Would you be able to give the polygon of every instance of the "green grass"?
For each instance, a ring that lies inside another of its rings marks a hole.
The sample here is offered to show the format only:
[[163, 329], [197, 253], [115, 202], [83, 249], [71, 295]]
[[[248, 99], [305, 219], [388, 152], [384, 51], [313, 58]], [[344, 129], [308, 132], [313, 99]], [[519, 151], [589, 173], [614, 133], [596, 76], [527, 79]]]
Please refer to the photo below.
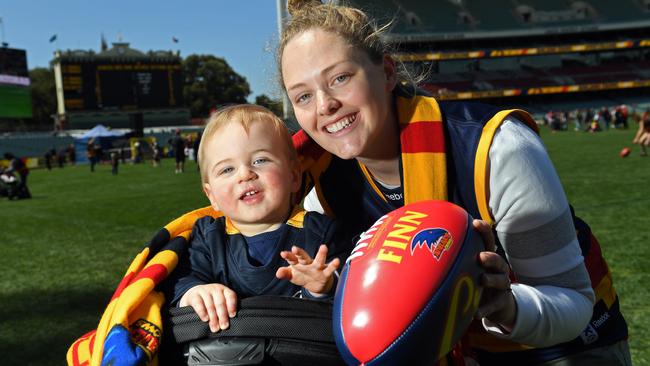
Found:
[[[162, 167], [154, 168], [149, 165], [121, 165], [119, 175], [111, 176], [109, 166], [100, 166], [92, 175], [86, 166], [33, 170], [29, 178], [34, 200], [0, 201], [0, 347], [1, 363], [8, 365], [64, 365], [66, 349], [75, 339], [96, 326], [103, 309], [132, 258], [160, 227], [181, 214], [208, 203], [202, 193], [194, 164], [190, 161], [186, 174], [174, 174], [171, 160], [165, 160]], [[620, 159], [617, 151], [628, 145], [634, 131], [609, 131], [597, 134], [567, 132], [552, 134], [544, 132], [543, 137], [576, 212], [588, 222], [600, 240], [614, 276], [615, 285], [621, 298], [623, 311], [630, 325], [630, 341], [634, 363], [638, 365], [650, 364], [650, 293], [648, 267], [650, 259], [648, 220], [650, 203], [650, 158], [639, 158], [637, 148], [628, 159]]]
[[[599, 240], [613, 275], [615, 286], [621, 300], [621, 307], [630, 329], [630, 344], [634, 365], [650, 365], [650, 285], [650, 271], [650, 233], [648, 222], [650, 218], [650, 158], [639, 156], [640, 149], [630, 144], [635, 131], [609, 131], [595, 134], [568, 132], [543, 134], [544, 141], [561, 178], [566, 192], [578, 215], [588, 223]], [[625, 146], [633, 148], [631, 155], [623, 160], [617, 153]]]
[[111, 175], [109, 166], [98, 166], [96, 173], [90, 173], [88, 166], [33, 170], [28, 178], [34, 199], [17, 201], [0, 200], [0, 238], [0, 351], [5, 365], [60, 365], [65, 363], [65, 353], [69, 345], [78, 337], [96, 327], [103, 308], [133, 257], [161, 226], [185, 212], [209, 204], [201, 191], [196, 165], [190, 162], [186, 174], [174, 174], [173, 161], [165, 160], [161, 167], [154, 168], [150, 165], [122, 165], [118, 176]]

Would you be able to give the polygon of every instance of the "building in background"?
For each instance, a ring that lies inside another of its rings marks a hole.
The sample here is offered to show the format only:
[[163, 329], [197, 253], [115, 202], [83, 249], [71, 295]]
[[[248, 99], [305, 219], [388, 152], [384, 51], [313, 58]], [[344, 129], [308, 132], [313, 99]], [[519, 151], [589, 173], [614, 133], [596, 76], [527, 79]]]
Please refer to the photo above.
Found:
[[61, 129], [87, 129], [99, 124], [114, 128], [131, 128], [136, 135], [141, 135], [144, 127], [189, 125], [191, 116], [182, 99], [182, 61], [178, 52], [166, 51], [150, 51], [145, 53], [129, 47], [128, 43], [118, 42], [100, 52], [79, 50], [57, 51], [51, 63], [54, 70], [57, 99], [57, 123]]

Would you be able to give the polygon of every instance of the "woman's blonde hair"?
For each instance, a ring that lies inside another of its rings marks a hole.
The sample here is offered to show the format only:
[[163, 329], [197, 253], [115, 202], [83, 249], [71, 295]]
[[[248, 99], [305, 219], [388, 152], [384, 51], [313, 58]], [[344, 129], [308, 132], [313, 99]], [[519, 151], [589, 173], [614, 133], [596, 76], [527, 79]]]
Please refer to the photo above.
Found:
[[[251, 124], [255, 122], [268, 123], [272, 125], [275, 133], [279, 136], [286, 146], [288, 157], [291, 162], [297, 161], [297, 154], [293, 144], [292, 138], [283, 121], [267, 108], [258, 105], [246, 104], [230, 105], [218, 110], [211, 115], [204, 130], [198, 152], [198, 158], [202, 182], [206, 184], [209, 169], [206, 165], [206, 146], [215, 135], [223, 128], [232, 123], [239, 123], [248, 134], [250, 129]], [[226, 145], [219, 148], [228, 148]]]
[[282, 58], [284, 49], [289, 41], [298, 35], [312, 29], [319, 29], [336, 34], [341, 37], [351, 46], [366, 53], [372, 62], [377, 64], [382, 62], [384, 55], [389, 54], [390, 50], [387, 44], [380, 39], [380, 34], [390, 27], [390, 23], [381, 27], [377, 26], [376, 22], [361, 10], [352, 7], [328, 3], [324, 4], [317, 0], [289, 0], [287, 7], [291, 17], [285, 24], [280, 39], [277, 55], [277, 62], [279, 69], [280, 82], [282, 86]]
[[[379, 27], [378, 22], [361, 10], [350, 6], [338, 5], [331, 2], [323, 3], [319, 0], [288, 0], [287, 9], [292, 17], [285, 22], [278, 47], [277, 58], [279, 81], [284, 90], [284, 83], [282, 75], [282, 56], [287, 43], [298, 35], [313, 29], [320, 29], [337, 35], [355, 49], [362, 51], [376, 64], [382, 63], [385, 55], [389, 55], [394, 51], [393, 47], [382, 40], [380, 36], [392, 26], [393, 20]], [[397, 70], [398, 90], [406, 95], [414, 95], [418, 83], [426, 79], [426, 72], [419, 75], [413, 76], [401, 62], [397, 62]]]

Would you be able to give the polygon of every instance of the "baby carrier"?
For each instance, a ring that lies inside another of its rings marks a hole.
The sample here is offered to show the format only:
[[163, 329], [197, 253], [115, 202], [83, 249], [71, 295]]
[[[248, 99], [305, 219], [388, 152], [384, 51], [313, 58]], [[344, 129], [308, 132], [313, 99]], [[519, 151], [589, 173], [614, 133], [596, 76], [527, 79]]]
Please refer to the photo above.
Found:
[[239, 304], [237, 315], [230, 320], [230, 328], [214, 333], [210, 331], [207, 323], [200, 320], [198, 316], [191, 307], [170, 308], [165, 323], [166, 329], [158, 358], [160, 365], [259, 365], [308, 365], [313, 366], [346, 365], [339, 355], [333, 338], [332, 327], [332, 303], [289, 297], [271, 296], [260, 296], [242, 299]]

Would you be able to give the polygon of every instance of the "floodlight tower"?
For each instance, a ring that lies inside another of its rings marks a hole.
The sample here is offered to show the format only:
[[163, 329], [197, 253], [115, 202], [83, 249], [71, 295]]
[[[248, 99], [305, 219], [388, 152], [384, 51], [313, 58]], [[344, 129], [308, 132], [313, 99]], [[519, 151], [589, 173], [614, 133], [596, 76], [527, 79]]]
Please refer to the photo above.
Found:
[[[278, 35], [278, 42], [282, 36], [283, 30], [284, 22], [286, 18], [287, 14], [285, 6], [286, 0], [276, 0], [277, 10]], [[289, 101], [286, 92], [282, 92], [282, 98], [283, 118], [286, 119], [289, 117]], [[279, 69], [282, 65], [278, 65]]]
[[0, 46], [3, 47], [8, 47], [8, 43], [5, 40], [5, 36], [4, 25], [2, 17], [0, 17]]

